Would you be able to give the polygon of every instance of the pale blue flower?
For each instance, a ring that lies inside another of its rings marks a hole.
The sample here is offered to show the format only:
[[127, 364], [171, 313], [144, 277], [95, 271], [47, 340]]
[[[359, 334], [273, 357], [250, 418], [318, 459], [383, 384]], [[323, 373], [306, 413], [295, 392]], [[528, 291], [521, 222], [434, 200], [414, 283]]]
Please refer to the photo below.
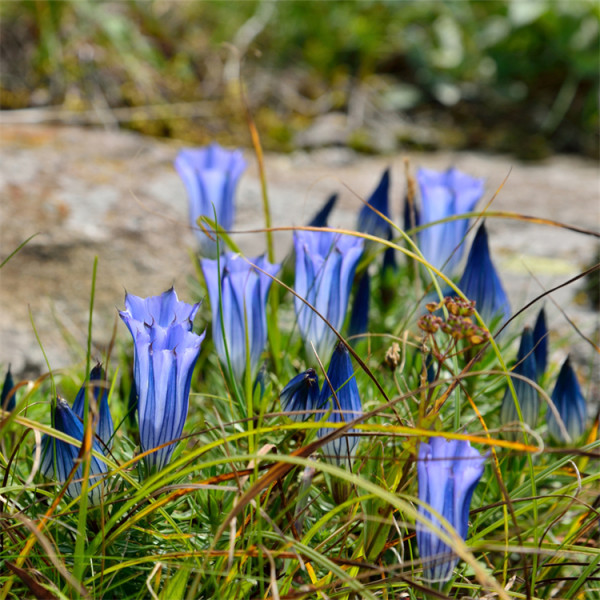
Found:
[[[420, 210], [417, 211], [419, 227], [436, 221], [471, 212], [484, 192], [484, 180], [472, 177], [453, 167], [444, 172], [439, 172], [427, 169], [418, 169], [417, 179], [421, 194]], [[418, 233], [418, 245], [425, 259], [434, 267], [450, 275], [454, 274], [464, 251], [464, 245], [462, 241], [467, 233], [469, 221], [465, 218], [427, 227]]]
[[351, 236], [322, 231], [296, 231], [294, 235], [296, 262], [296, 271], [294, 288], [299, 297], [295, 297], [294, 302], [300, 333], [304, 341], [307, 355], [310, 360], [313, 356], [312, 343], [318, 356], [322, 358], [329, 355], [335, 343], [336, 336], [333, 330], [309, 307], [300, 299], [304, 297], [338, 332], [343, 325], [346, 315], [351, 287], [357, 265], [363, 250], [363, 240]]
[[138, 412], [141, 450], [146, 451], [173, 442], [149, 454], [145, 459], [148, 471], [161, 470], [169, 461], [183, 430], [188, 410], [189, 396], [193, 369], [198, 358], [204, 334], [198, 335], [192, 332], [192, 321], [200, 305], [190, 305], [178, 300], [175, 291], [171, 289], [160, 296], [156, 296], [144, 299], [127, 294], [125, 301], [126, 310], [119, 313], [134, 339], [134, 378], [138, 400]]
[[175, 166], [184, 183], [188, 193], [190, 221], [201, 247], [202, 254], [206, 256], [216, 256], [217, 245], [202, 231], [197, 222], [200, 217], [204, 216], [216, 221], [219, 227], [227, 231], [233, 227], [235, 212], [234, 197], [239, 178], [247, 166], [240, 150], [230, 151], [224, 149], [214, 142], [207, 147], [181, 150], [175, 160]]
[[427, 443], [421, 443], [419, 447], [417, 467], [419, 500], [426, 506], [418, 505], [418, 512], [430, 523], [431, 527], [417, 522], [417, 543], [424, 570], [424, 578], [430, 582], [444, 582], [450, 579], [459, 560], [452, 548], [439, 538], [432, 528], [437, 528], [450, 534], [428, 507], [440, 514], [464, 541], [467, 537], [470, 505], [474, 491], [484, 471], [484, 465], [486, 458], [470, 446], [469, 441], [447, 440], [441, 437], [434, 437]]
[[201, 266], [207, 286], [213, 318], [212, 328], [213, 338], [218, 355], [223, 365], [227, 366], [229, 357], [234, 376], [241, 380], [247, 365], [246, 348], [246, 331], [248, 335], [250, 354], [250, 366], [253, 374], [256, 369], [267, 340], [266, 304], [269, 291], [273, 280], [271, 276], [275, 276], [280, 269], [280, 265], [273, 265], [263, 256], [247, 260], [233, 253], [226, 253], [218, 260], [202, 259]]

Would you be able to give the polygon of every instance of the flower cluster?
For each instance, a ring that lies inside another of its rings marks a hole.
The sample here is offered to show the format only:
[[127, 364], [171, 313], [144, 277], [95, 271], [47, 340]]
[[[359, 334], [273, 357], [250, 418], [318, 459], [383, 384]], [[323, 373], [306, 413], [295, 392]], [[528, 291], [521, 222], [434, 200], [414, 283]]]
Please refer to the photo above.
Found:
[[[386, 340], [387, 350], [376, 339], [392, 331], [371, 330], [368, 352], [360, 359], [363, 346], [350, 347], [343, 337], [358, 338], [369, 329], [370, 306], [387, 323], [401, 320], [372, 289], [383, 282], [386, 268], [402, 294], [404, 282], [423, 274], [416, 269], [396, 269], [390, 211], [390, 169], [385, 170], [378, 185], [358, 215], [357, 229], [369, 237], [379, 237], [387, 247], [379, 276], [373, 239], [367, 245], [361, 237], [325, 229], [337, 198], [334, 194], [309, 223], [312, 230], [300, 229], [293, 233], [294, 273], [262, 256], [249, 259], [227, 250], [204, 233], [198, 236], [201, 252], [200, 266], [212, 315], [212, 345], [205, 349], [201, 365], [221, 365], [214, 375], [224, 379], [224, 390], [242, 401], [241, 418], [230, 401], [231, 420], [220, 428], [236, 426], [236, 432], [224, 441], [241, 444], [245, 460], [255, 459], [259, 436], [278, 427], [264, 422], [282, 416], [272, 409], [272, 388], [297, 373], [281, 390], [279, 398], [283, 414], [290, 419], [266, 448], [285, 443], [290, 429], [294, 429], [292, 441], [317, 439], [301, 448], [297, 456], [306, 457], [317, 447], [329, 465], [322, 469], [344, 481], [344, 468], [366, 478], [396, 453], [395, 440], [403, 440], [401, 465], [376, 475], [392, 490], [403, 490], [413, 484], [416, 460], [417, 506], [414, 525], [424, 582], [441, 584], [451, 579], [459, 560], [457, 545], [468, 537], [471, 502], [488, 458], [472, 447], [466, 434], [443, 434], [440, 429], [452, 419], [444, 403], [452, 391], [456, 397], [454, 431], [460, 431], [461, 390], [467, 390], [471, 402], [484, 395], [455, 368], [460, 353], [479, 361], [497, 378], [494, 355], [484, 353], [491, 340], [490, 326], [507, 326], [511, 313], [507, 295], [492, 261], [485, 222], [476, 230], [460, 279], [457, 274], [469, 231], [469, 215], [483, 194], [483, 181], [452, 168], [442, 173], [422, 169], [416, 174], [421, 198], [406, 217], [416, 225], [416, 241], [425, 259], [445, 276], [458, 279], [459, 297], [449, 292], [440, 301], [424, 301], [427, 312], [416, 321], [422, 344], [415, 344], [414, 321]], [[118, 312], [133, 340], [133, 382], [128, 400], [136, 407], [141, 452], [146, 475], [155, 475], [172, 462], [187, 419], [194, 371], [206, 334], [193, 332], [200, 305], [182, 302], [172, 287], [161, 295], [146, 297], [125, 294], [125, 310]], [[59, 395], [52, 404], [52, 423], [56, 432], [41, 438], [41, 474], [59, 482], [72, 499], [81, 495], [85, 472], [81, 460], [83, 442], [92, 434], [89, 468], [89, 500], [96, 507], [106, 500], [114, 445], [116, 431], [109, 406], [109, 384], [101, 364], [95, 365], [71, 405]], [[543, 388], [554, 375], [548, 364], [550, 337], [543, 308], [532, 327], [524, 327], [506, 388], [495, 386], [477, 415], [505, 427], [509, 438], [516, 439], [516, 425], [537, 428]], [[205, 217], [227, 231], [233, 226], [235, 189], [246, 164], [239, 151], [229, 152], [214, 144], [207, 148], [182, 150], [174, 163], [187, 189], [191, 222], [198, 233], [198, 219]], [[586, 431], [586, 403], [575, 371], [568, 356], [558, 374], [541, 433], [561, 444], [578, 443]], [[377, 528], [366, 534], [362, 557], [369, 561], [372, 546], [379, 561], [388, 539], [383, 533], [395, 504], [388, 501], [390, 513], [381, 508], [379, 495], [370, 493], [356, 502]], [[277, 307], [293, 280], [293, 300], [285, 314], [291, 331], [295, 315], [299, 335], [278, 348], [279, 336], [269, 325], [279, 326]], [[384, 402], [364, 384], [365, 413], [352, 357], [371, 365], [383, 375], [376, 382]], [[316, 469], [306, 467], [293, 508], [304, 511]], [[16, 390], [9, 367], [1, 393], [1, 408], [14, 411]], [[331, 477], [332, 501], [339, 504], [349, 498], [350, 486]], [[378, 427], [391, 425], [396, 438], [379, 428], [377, 437], [361, 424], [375, 414]], [[356, 458], [362, 435], [369, 438], [369, 452]], [[268, 308], [273, 281], [286, 282]], [[238, 479], [239, 492], [250, 478], [250, 470]], [[301, 528], [304, 515], [296, 515], [292, 527]]]

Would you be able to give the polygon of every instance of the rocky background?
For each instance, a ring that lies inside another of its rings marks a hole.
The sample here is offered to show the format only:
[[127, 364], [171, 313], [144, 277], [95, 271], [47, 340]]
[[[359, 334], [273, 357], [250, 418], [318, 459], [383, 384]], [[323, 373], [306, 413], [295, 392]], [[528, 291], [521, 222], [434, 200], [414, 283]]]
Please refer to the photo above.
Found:
[[[117, 309], [123, 307], [124, 290], [140, 296], [158, 294], [174, 284], [181, 298], [193, 300], [190, 282], [195, 275], [190, 255], [195, 250], [195, 238], [188, 224], [186, 192], [171, 163], [183, 143], [159, 140], [131, 133], [72, 127], [5, 125], [0, 128], [0, 260], [4, 260], [26, 238], [36, 236], [0, 269], [0, 365], [11, 363], [16, 377], [34, 377], [47, 370], [33, 328], [34, 323], [52, 369], [67, 368], [84, 362], [93, 261], [99, 257], [93, 320], [93, 357], [101, 357], [116, 326], [118, 339], [127, 339], [126, 330], [117, 318]], [[332, 226], [353, 227], [363, 198], [368, 198], [386, 167], [392, 167], [392, 212], [399, 223], [405, 187], [404, 159], [409, 158], [412, 170], [419, 166], [445, 170], [450, 164], [488, 181], [482, 207], [506, 179], [490, 209], [511, 211], [596, 231], [600, 222], [600, 180], [597, 165], [589, 159], [559, 155], [538, 163], [521, 163], [509, 156], [465, 152], [407, 153], [383, 157], [366, 157], [343, 147], [325, 147], [318, 150], [266, 155], [265, 161], [274, 226], [303, 225], [334, 190], [341, 195], [331, 221]], [[505, 219], [488, 219], [492, 252], [515, 311], [545, 290], [577, 275], [596, 260], [597, 237], [546, 225]], [[598, 373], [598, 355], [581, 334], [599, 342], [599, 319], [579, 281], [554, 293], [545, 303], [554, 337], [552, 347], [558, 361], [570, 351], [587, 374]], [[252, 151], [244, 151], [249, 166], [238, 188], [236, 231], [259, 229], [264, 225], [258, 173]], [[234, 238], [249, 256], [265, 251], [264, 234], [238, 234]], [[278, 261], [290, 250], [291, 232], [275, 234]], [[518, 323], [533, 323], [537, 307], [531, 309]], [[580, 329], [579, 335], [568, 320]]]

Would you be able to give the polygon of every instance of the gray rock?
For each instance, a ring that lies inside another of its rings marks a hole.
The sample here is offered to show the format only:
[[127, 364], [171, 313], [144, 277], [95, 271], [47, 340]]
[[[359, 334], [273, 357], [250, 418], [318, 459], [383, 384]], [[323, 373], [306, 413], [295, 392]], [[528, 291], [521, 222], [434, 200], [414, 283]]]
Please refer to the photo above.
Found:
[[[196, 246], [188, 221], [186, 192], [171, 164], [180, 146], [124, 132], [107, 132], [88, 129], [32, 126], [4, 126], [0, 138], [0, 261], [29, 236], [38, 235], [0, 270], [0, 374], [10, 361], [17, 376], [32, 376], [46, 370], [30, 321], [31, 315], [53, 370], [84, 361], [93, 257], [98, 256], [98, 272], [93, 320], [93, 357], [101, 357], [110, 339], [125, 290], [140, 296], [158, 294], [174, 284], [181, 298], [192, 301], [188, 278], [195, 276], [188, 252]], [[508, 176], [489, 210], [516, 212], [597, 230], [600, 222], [599, 177], [597, 166], [588, 160], [559, 156], [535, 165], [524, 165], [508, 157], [468, 153], [410, 154], [412, 165], [443, 169], [453, 164], [470, 174], [487, 178], [487, 192], [479, 208], [483, 208]], [[268, 155], [265, 159], [273, 224], [276, 228], [305, 224], [332, 191], [341, 194], [330, 225], [354, 228], [358, 209], [375, 187], [385, 167], [392, 166], [391, 211], [399, 223], [404, 192], [403, 155], [384, 158], [362, 157], [342, 147], [336, 156], [327, 156], [331, 149], [287, 155]], [[492, 251], [515, 310], [545, 290], [578, 274], [594, 257], [596, 238], [560, 228], [510, 219], [488, 218]], [[242, 178], [238, 192], [236, 231], [260, 230], [264, 225], [260, 184], [252, 151], [244, 151], [250, 166]], [[557, 291], [552, 298], [588, 337], [598, 336], [598, 314], [575, 301], [577, 284]], [[252, 257], [265, 251], [264, 233], [238, 233], [233, 238]], [[550, 327], [564, 334], [572, 329], [559, 309], [546, 300]], [[291, 245], [291, 231], [274, 233], [278, 261], [284, 258]], [[598, 355], [573, 332], [573, 344], [591, 365]], [[515, 329], [534, 320], [537, 306], [517, 321]], [[560, 361], [572, 346], [553, 346], [554, 358]], [[118, 339], [127, 340], [126, 329], [117, 322]], [[342, 124], [330, 127], [341, 132]]]

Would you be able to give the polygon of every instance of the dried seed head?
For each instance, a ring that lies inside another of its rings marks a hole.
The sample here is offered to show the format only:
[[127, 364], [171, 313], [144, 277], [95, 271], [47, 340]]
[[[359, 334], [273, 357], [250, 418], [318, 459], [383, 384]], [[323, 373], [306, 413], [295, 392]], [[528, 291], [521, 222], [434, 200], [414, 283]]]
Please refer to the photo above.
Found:
[[385, 357], [385, 363], [389, 369], [393, 372], [396, 370], [400, 362], [400, 347], [398, 343], [394, 342], [391, 346], [387, 351]]

